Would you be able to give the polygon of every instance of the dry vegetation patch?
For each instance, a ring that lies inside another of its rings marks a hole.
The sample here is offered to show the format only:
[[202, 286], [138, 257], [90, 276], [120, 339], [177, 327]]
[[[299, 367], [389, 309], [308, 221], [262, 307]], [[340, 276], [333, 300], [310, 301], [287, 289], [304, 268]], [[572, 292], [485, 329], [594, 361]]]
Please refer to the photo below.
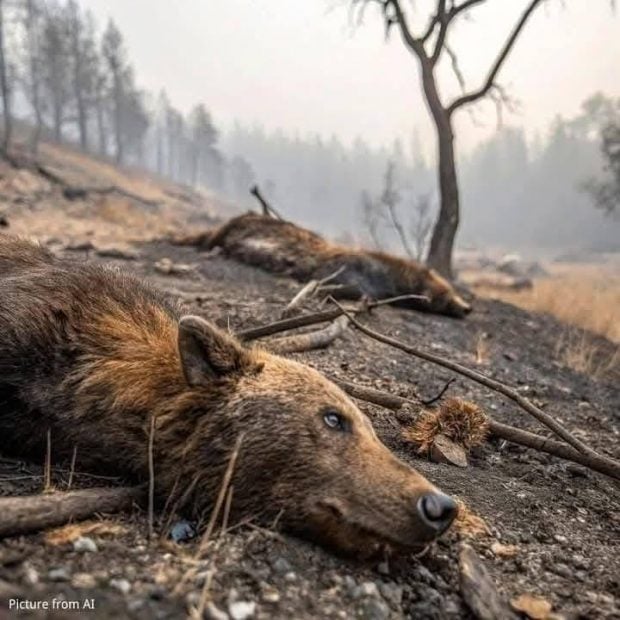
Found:
[[[572, 265], [555, 269], [552, 277], [536, 280], [532, 289], [516, 291], [497, 290], [481, 287], [475, 290], [480, 296], [503, 300], [530, 311], [550, 314], [568, 325], [565, 334], [558, 341], [554, 352], [556, 359], [577, 371], [596, 377], [601, 377], [615, 371], [620, 365], [620, 271], [616, 260], [616, 264], [602, 265]], [[617, 345], [614, 351], [605, 350], [591, 337], [590, 332], [600, 335]]]

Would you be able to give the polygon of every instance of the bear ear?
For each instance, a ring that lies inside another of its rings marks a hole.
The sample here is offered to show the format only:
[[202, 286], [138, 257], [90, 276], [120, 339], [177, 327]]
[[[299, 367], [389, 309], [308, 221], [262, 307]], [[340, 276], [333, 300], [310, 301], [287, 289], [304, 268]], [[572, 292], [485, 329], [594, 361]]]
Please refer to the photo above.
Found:
[[214, 380], [236, 372], [242, 372], [252, 366], [252, 361], [249, 353], [234, 338], [207, 321], [197, 316], [189, 315], [181, 318], [179, 322], [178, 345], [183, 372], [188, 384], [193, 387], [203, 385], [207, 385]]

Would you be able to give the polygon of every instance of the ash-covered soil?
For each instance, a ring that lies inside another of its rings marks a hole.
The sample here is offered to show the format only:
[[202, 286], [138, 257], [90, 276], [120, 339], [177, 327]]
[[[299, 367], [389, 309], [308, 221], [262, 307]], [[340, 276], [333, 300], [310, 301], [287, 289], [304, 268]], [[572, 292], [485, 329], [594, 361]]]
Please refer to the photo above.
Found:
[[[206, 557], [196, 560], [197, 543], [174, 544], [160, 523], [161, 538], [148, 543], [146, 515], [138, 508], [131, 514], [109, 517], [112, 526], [84, 535], [91, 543], [64, 542], [44, 533], [0, 541], [0, 618], [14, 616], [7, 608], [9, 599], [80, 601], [94, 599], [95, 610], [37, 612], [40, 617], [183, 618], [198, 601], [206, 579], [211, 599], [206, 618], [465, 618], [472, 617], [460, 594], [458, 563], [459, 538], [452, 532], [420, 558], [408, 557], [363, 563], [337, 558], [317, 547], [269, 529], [241, 526], [213, 539]], [[384, 442], [444, 490], [459, 497], [488, 524], [490, 532], [467, 541], [482, 555], [501, 593], [509, 599], [524, 593], [538, 594], [551, 602], [556, 618], [620, 618], [620, 495], [617, 483], [580, 467], [514, 445], [495, 442], [476, 450], [465, 470], [420, 459], [400, 438], [401, 426], [392, 412], [360, 402]], [[378, 330], [479, 369], [518, 388], [591, 446], [618, 458], [620, 369], [614, 368], [600, 381], [574, 372], [554, 360], [554, 351], [566, 328], [550, 317], [535, 315], [499, 302], [475, 300], [475, 311], [464, 321], [381, 307], [363, 320]], [[144, 275], [187, 305], [188, 309], [235, 330], [274, 321], [300, 285], [220, 257], [158, 242], [137, 246], [138, 259], [112, 261], [123, 268]], [[415, 359], [350, 330], [328, 349], [295, 356], [330, 375], [407, 396], [416, 393], [426, 399], [437, 394], [453, 373]], [[447, 394], [471, 399], [500, 421], [544, 433], [533, 420], [501, 396], [457, 375]], [[0, 496], [40, 492], [43, 482], [40, 466], [0, 459]], [[163, 258], [196, 267], [185, 275], [164, 275], [153, 266]], [[116, 483], [78, 474], [73, 485], [86, 486]], [[54, 485], [63, 489], [69, 476], [67, 469], [54, 471]], [[508, 557], [492, 545], [498, 542], [516, 547]], [[612, 353], [614, 345], [598, 337], [597, 346]], [[84, 251], [84, 260], [95, 260]]]

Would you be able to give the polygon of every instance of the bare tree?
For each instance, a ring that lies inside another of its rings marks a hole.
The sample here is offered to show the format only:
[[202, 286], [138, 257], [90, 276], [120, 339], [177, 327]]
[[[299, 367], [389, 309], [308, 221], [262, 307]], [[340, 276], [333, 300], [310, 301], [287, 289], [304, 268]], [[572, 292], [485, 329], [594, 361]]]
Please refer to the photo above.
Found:
[[413, 198], [412, 203], [411, 215], [409, 229], [409, 234], [415, 253], [415, 259], [422, 262], [424, 255], [432, 229], [433, 221], [431, 210], [431, 203], [428, 195], [419, 195]]
[[108, 151], [107, 136], [107, 123], [106, 125], [107, 110], [109, 103], [109, 90], [108, 77], [101, 57], [96, 54], [93, 58], [93, 72], [92, 76], [93, 84], [93, 104], [95, 111], [95, 117], [98, 140], [98, 151], [101, 155], [106, 156]]
[[91, 15], [84, 16], [75, 0], [69, 0], [66, 9], [69, 40], [68, 44], [71, 63], [71, 76], [73, 95], [75, 101], [80, 145], [83, 150], [88, 150], [89, 144], [88, 134], [89, 122], [89, 110], [94, 98], [94, 90], [96, 75], [96, 50], [94, 38], [94, 29]]
[[0, 0], [0, 91], [3, 107], [3, 118], [4, 124], [2, 142], [2, 153], [6, 155], [9, 149], [12, 133], [12, 122], [11, 99], [9, 72], [9, 64], [7, 55], [6, 36], [6, 10], [7, 12], [6, 0]]
[[112, 98], [112, 119], [115, 147], [115, 159], [117, 163], [122, 163], [124, 155], [122, 129], [122, 113], [124, 94], [124, 86], [123, 82], [127, 66], [122, 34], [114, 22], [110, 20], [103, 35], [101, 50], [106, 67], [110, 77]]
[[483, 3], [488, 0], [436, 0], [435, 11], [425, 28], [416, 35], [406, 14], [401, 0], [351, 0], [353, 8], [360, 7], [362, 12], [368, 4], [380, 5], [388, 36], [393, 25], [398, 29], [405, 47], [419, 61], [422, 90], [436, 129], [438, 144], [438, 175], [440, 198], [439, 215], [432, 234], [428, 256], [429, 264], [448, 277], [452, 277], [452, 253], [460, 216], [459, 193], [454, 146], [453, 116], [456, 111], [487, 96], [494, 96], [499, 103], [502, 99], [503, 91], [496, 81], [501, 69], [529, 18], [543, 0], [529, 0], [523, 12], [504, 43], [482, 83], [479, 87], [467, 92], [449, 102], [445, 102], [439, 94], [436, 69], [443, 53], [449, 56], [458, 80], [464, 86], [463, 77], [458, 66], [458, 58], [449, 46], [448, 35], [458, 18], [476, 5]]
[[22, 17], [25, 34], [24, 43], [24, 54], [22, 74], [23, 91], [32, 108], [34, 119], [34, 129], [30, 138], [30, 148], [33, 153], [37, 152], [39, 140], [44, 126], [43, 113], [42, 81], [41, 35], [43, 12], [43, 8], [39, 0], [24, 0]]
[[201, 167], [203, 167], [209, 162], [217, 140], [218, 134], [213, 124], [210, 113], [206, 109], [205, 105], [201, 103], [194, 107], [190, 115], [189, 121], [190, 131], [190, 146], [191, 168], [190, 183], [195, 186], [199, 179], [199, 174], [202, 172]]
[[44, 91], [45, 106], [51, 115], [51, 123], [56, 141], [61, 141], [63, 137], [63, 125], [67, 121], [68, 105], [71, 99], [71, 94], [69, 70], [69, 58], [67, 24], [62, 7], [55, 3], [47, 3], [41, 35], [42, 80]]

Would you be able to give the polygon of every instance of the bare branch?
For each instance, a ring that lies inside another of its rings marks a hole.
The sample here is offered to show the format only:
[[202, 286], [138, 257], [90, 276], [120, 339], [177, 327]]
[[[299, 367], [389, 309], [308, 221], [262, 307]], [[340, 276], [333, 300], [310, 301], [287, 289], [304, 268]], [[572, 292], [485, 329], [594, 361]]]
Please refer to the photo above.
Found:
[[406, 17], [403, 11], [399, 0], [385, 0], [385, 12], [391, 7], [394, 13], [389, 18], [398, 24], [404, 44], [417, 55], [421, 62], [428, 62], [428, 57], [425, 50], [423, 40], [419, 38], [414, 37], [408, 25]]
[[466, 86], [464, 76], [461, 70], [459, 65], [457, 55], [447, 43], [443, 46], [450, 59], [453, 72], [455, 75], [460, 87], [463, 92], [465, 92]]
[[487, 95], [490, 89], [494, 86], [495, 80], [504, 62], [508, 56], [527, 21], [542, 0], [531, 0], [500, 52], [489, 72], [483, 85], [478, 89], [468, 94], [463, 95], [455, 100], [448, 106], [447, 111], [450, 116], [458, 108], [475, 101]]

